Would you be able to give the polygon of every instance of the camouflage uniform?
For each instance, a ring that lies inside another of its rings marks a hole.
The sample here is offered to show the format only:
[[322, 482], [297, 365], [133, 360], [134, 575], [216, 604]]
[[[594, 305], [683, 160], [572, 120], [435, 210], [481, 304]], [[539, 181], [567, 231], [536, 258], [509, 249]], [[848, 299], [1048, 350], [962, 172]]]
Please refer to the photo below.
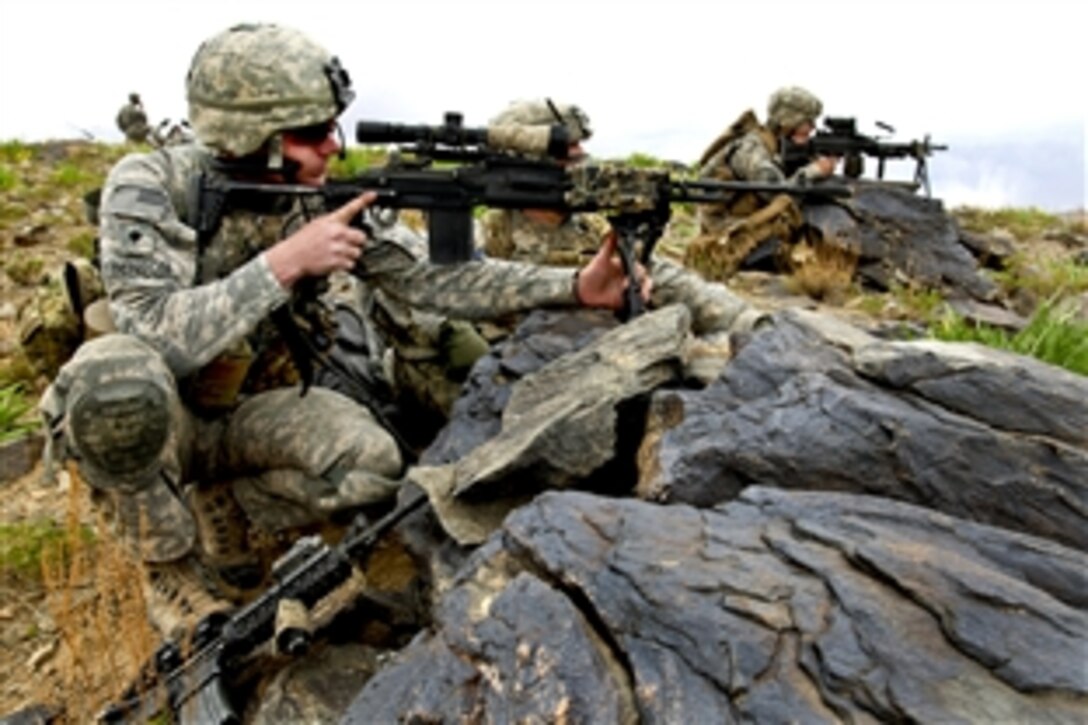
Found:
[[[707, 343], [726, 346], [729, 333], [750, 328], [759, 317], [759, 313], [721, 284], [708, 282], [695, 273], [667, 260], [657, 258], [652, 261], [649, 269], [653, 282], [652, 305], [658, 307], [676, 303], [686, 304], [692, 312], [692, 331]], [[519, 227], [519, 244], [506, 243], [496, 248], [518, 250], [520, 260], [541, 263], [548, 259], [554, 264], [561, 263], [549, 254], [550, 246], [575, 243], [575, 247], [586, 251], [599, 249], [604, 235], [608, 230], [607, 221], [595, 214], [577, 214], [556, 225], [531, 221]], [[576, 261], [572, 259], [568, 264], [581, 266], [585, 258]], [[491, 230], [503, 227], [496, 225]]]
[[139, 96], [135, 93], [129, 95], [129, 102], [123, 106], [118, 113], [116, 119], [117, 126], [125, 135], [128, 141], [138, 143], [146, 141], [151, 131], [146, 113]]
[[517, 210], [490, 209], [477, 221], [477, 245], [490, 257], [561, 266], [581, 266], [588, 262], [600, 248], [601, 242], [610, 229], [608, 222], [599, 214], [576, 214], [558, 225], [536, 220]]
[[[649, 270], [654, 282], [651, 304], [658, 306], [676, 303], [687, 304], [692, 314], [692, 329], [699, 339], [692, 347], [690, 375], [706, 381], [715, 377], [729, 356], [728, 338], [731, 332], [751, 328], [761, 315], [722, 285], [707, 282], [698, 275], [677, 264], [658, 258], [653, 260]], [[610, 224], [599, 214], [579, 213], [553, 223], [528, 217], [521, 211], [490, 210], [483, 215], [477, 228], [477, 243], [489, 256], [543, 264], [582, 266], [598, 251], [604, 238], [610, 231]], [[566, 127], [573, 142], [580, 142], [591, 137], [589, 119], [578, 106], [566, 104], [549, 105], [540, 101], [520, 101], [512, 104], [490, 123], [552, 124], [557, 122], [555, 110]]]
[[[42, 400], [53, 460], [73, 460], [120, 536], [144, 560], [149, 571], [149, 617], [165, 636], [177, 637], [210, 611], [226, 607], [223, 595], [256, 583], [247, 521], [270, 533], [327, 519], [331, 513], [392, 498], [403, 464], [396, 442], [365, 407], [334, 391], [315, 388], [301, 398], [285, 340], [269, 317], [281, 306], [298, 301], [276, 280], [262, 251], [285, 237], [285, 229], [302, 207], [230, 210], [209, 238], [199, 238], [191, 224], [191, 182], [198, 173], [215, 174], [214, 156], [244, 158], [259, 152], [270, 171], [285, 168], [279, 131], [334, 119], [350, 100], [350, 85], [336, 60], [299, 32], [272, 26], [240, 26], [208, 40], [197, 52], [188, 78], [191, 120], [200, 142], [126, 157], [112, 169], [102, 194], [100, 220], [102, 275], [117, 332], [91, 340], [64, 366]], [[393, 303], [420, 309], [441, 310], [469, 319], [576, 303], [571, 272], [499, 262], [474, 262], [453, 266], [430, 266], [395, 238], [368, 240], [358, 267], [366, 287]], [[246, 101], [264, 93], [268, 75], [283, 81], [284, 108]]]
[[[414, 417], [421, 427], [420, 434], [425, 437], [446, 420], [473, 363], [488, 351], [488, 342], [479, 333], [473, 323], [465, 320], [454, 320], [434, 312], [412, 307], [378, 289], [372, 289], [364, 285], [363, 294], [365, 317], [374, 326], [384, 351], [383, 370], [393, 386], [404, 415]], [[381, 229], [382, 234], [395, 240], [419, 262], [428, 259], [426, 240], [419, 234], [401, 224], [390, 224]]]
[[[710, 279], [725, 280], [732, 276], [748, 256], [764, 241], [774, 238], [784, 242], [779, 251], [788, 253], [791, 243], [796, 241], [803, 220], [798, 205], [787, 195], [772, 196], [748, 192], [736, 194], [728, 203], [699, 206], [700, 235], [687, 246], [684, 263]], [[724, 131], [704, 153], [700, 161], [700, 177], [724, 181], [736, 180], [773, 183], [794, 183], [812, 178], [816, 172], [815, 164], [809, 164], [787, 177], [779, 156], [779, 139], [806, 121], [814, 122], [823, 109], [819, 100], [802, 88], [788, 87], [775, 92], [768, 103], [768, 126], [760, 125], [753, 110], [747, 111]], [[779, 260], [788, 266], [788, 257]]]
[[[378, 290], [368, 304], [370, 318], [389, 347], [386, 362], [386, 370], [400, 396], [401, 404], [437, 423], [445, 420], [474, 361], [488, 351], [489, 343], [509, 332], [509, 324], [487, 322], [478, 326], [468, 321], [454, 319], [395, 303]], [[511, 225], [534, 225], [518, 211], [488, 210], [476, 226], [476, 247], [492, 257], [557, 265], [580, 265], [591, 258], [608, 226], [602, 219], [596, 218], [604, 226], [587, 254], [576, 246], [586, 238], [581, 228], [575, 224], [575, 234], [566, 235], [566, 242], [550, 238], [554, 245], [548, 255], [508, 253], [488, 248], [486, 239], [531, 241], [535, 234], [510, 234], [505, 231]], [[490, 126], [519, 127], [558, 122], [544, 102], [522, 102], [514, 103], [490, 121]], [[588, 120], [578, 107], [562, 105], [555, 108], [568, 126], [571, 139], [577, 141], [589, 135]], [[402, 229], [398, 234], [421, 261], [427, 254], [425, 239]], [[496, 225], [502, 228], [491, 234], [486, 231]]]

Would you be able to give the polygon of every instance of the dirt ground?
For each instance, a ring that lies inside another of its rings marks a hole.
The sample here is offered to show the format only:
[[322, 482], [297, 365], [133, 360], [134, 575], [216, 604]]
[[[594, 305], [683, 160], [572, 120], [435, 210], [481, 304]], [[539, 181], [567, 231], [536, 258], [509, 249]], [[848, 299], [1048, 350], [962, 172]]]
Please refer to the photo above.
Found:
[[[31, 586], [24, 580], [14, 577], [7, 567], [3, 567], [0, 577], [0, 669], [5, 675], [0, 686], [0, 714], [5, 714], [44, 700], [43, 696], [62, 684], [62, 677], [54, 658], [60, 645], [57, 628], [47, 605], [44, 586]], [[41, 521], [64, 523], [67, 509], [67, 493], [58, 482], [47, 486], [42, 480], [42, 467], [39, 463], [33, 471], [12, 482], [0, 484], [0, 525]]]

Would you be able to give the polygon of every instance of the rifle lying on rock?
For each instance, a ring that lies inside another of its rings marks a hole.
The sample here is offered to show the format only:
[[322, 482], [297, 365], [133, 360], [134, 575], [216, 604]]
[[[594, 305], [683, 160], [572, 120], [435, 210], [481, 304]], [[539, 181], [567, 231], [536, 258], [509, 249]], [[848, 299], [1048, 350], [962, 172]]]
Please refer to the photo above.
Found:
[[[790, 171], [800, 167], [816, 156], [843, 156], [844, 175], [850, 178], [860, 178], [864, 172], [864, 155], [878, 159], [877, 179], [883, 180], [886, 159], [911, 158], [915, 160], [914, 186], [925, 188], [926, 196], [930, 195], [927, 159], [933, 152], [947, 150], [949, 146], [930, 143], [928, 134], [922, 141], [914, 140], [902, 143], [885, 142], [875, 137], [858, 133], [855, 118], [829, 117], [824, 119], [824, 128], [819, 129], [805, 144], [795, 144], [786, 139], [782, 151], [784, 167]], [[880, 128], [894, 134], [894, 129], [885, 124], [877, 123]]]
[[460, 263], [473, 259], [472, 210], [478, 206], [508, 209], [546, 209], [568, 213], [597, 211], [605, 213], [616, 233], [621, 260], [630, 279], [624, 317], [636, 316], [644, 310], [636, 277], [636, 261], [647, 262], [669, 219], [673, 202], [722, 203], [738, 192], [751, 191], [827, 199], [851, 195], [847, 187], [821, 183], [805, 185], [679, 179], [662, 169], [636, 168], [619, 163], [565, 163], [569, 147], [565, 127], [494, 126], [487, 128], [464, 128], [459, 114], [449, 112], [442, 126], [420, 126], [360, 121], [355, 132], [359, 144], [404, 144], [396, 150], [413, 156], [410, 161], [398, 160], [386, 166], [365, 170], [349, 180], [331, 181], [322, 187], [255, 183], [231, 180], [220, 174], [204, 174], [197, 179], [190, 223], [203, 239], [214, 233], [224, 213], [250, 199], [272, 195], [321, 197], [325, 209], [334, 209], [365, 191], [377, 191], [376, 206], [397, 209], [420, 209], [427, 212], [430, 259], [437, 263]]
[[229, 679], [238, 672], [245, 658], [274, 637], [276, 650], [281, 654], [299, 656], [308, 650], [311, 635], [291, 614], [302, 608], [303, 613], [350, 578], [354, 562], [363, 560], [383, 536], [410, 514], [429, 502], [426, 493], [418, 491], [376, 522], [356, 532], [351, 530], [337, 546], [330, 546], [313, 537], [299, 540], [272, 571], [276, 583], [256, 599], [225, 619], [212, 615], [197, 626], [192, 636], [191, 656], [184, 658], [178, 645], [170, 642], [160, 647], [145, 671], [118, 702], [110, 704], [99, 716], [100, 723], [144, 723], [165, 713], [171, 722], [218, 725], [241, 723], [240, 718], [228, 694]]

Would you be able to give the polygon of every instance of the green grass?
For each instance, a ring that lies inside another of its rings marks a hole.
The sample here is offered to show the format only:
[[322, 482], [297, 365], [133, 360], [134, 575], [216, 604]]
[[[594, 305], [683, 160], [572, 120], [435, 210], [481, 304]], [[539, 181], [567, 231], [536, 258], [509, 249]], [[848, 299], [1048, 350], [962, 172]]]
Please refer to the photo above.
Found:
[[952, 313], [947, 315], [931, 326], [930, 333], [938, 339], [947, 341], [974, 342], [1034, 357], [1088, 377], [1088, 324], [1073, 319], [1072, 315], [1061, 313], [1054, 297], [1038, 308], [1026, 327], [1014, 334], [994, 327], [975, 325]]
[[4, 263], [4, 269], [11, 279], [24, 286], [32, 286], [40, 282], [45, 264], [41, 258], [25, 253], [18, 252]]
[[651, 155], [639, 152], [635, 152], [620, 161], [626, 164], [638, 168], [661, 168], [666, 165], [663, 161]]
[[[63, 526], [51, 520], [41, 520], [4, 524], [0, 524], [0, 576], [8, 577], [24, 581], [41, 582], [41, 564], [43, 552], [55, 550], [64, 546], [67, 540], [67, 535]], [[93, 530], [87, 526], [81, 526], [80, 534], [85, 543], [89, 543], [95, 540]]]
[[16, 353], [5, 359], [0, 359], [0, 387], [5, 387], [16, 384], [21, 384], [31, 389], [39, 375], [20, 350]]
[[993, 274], [994, 278], [1007, 294], [1018, 290], [1028, 292], [1040, 299], [1047, 299], [1060, 292], [1074, 294], [1088, 292], [1088, 267], [1076, 264], [1070, 260], [1061, 261], [1051, 260], [1036, 261], [1028, 253], [1016, 254], [1008, 260], [1006, 269]]
[[62, 164], [55, 169], [51, 175], [51, 182], [59, 186], [66, 188], [71, 188], [87, 186], [99, 180], [97, 176], [88, 172], [78, 165], [69, 162]]
[[94, 244], [96, 236], [94, 232], [86, 231], [75, 235], [68, 241], [66, 246], [69, 252], [81, 257], [88, 259], [93, 259], [94, 255]]
[[1043, 232], [1053, 228], [1069, 226], [1069, 224], [1057, 216], [1033, 207], [1021, 208], [983, 209], [971, 207], [960, 207], [951, 211], [962, 227], [973, 232], [986, 232], [998, 228], [1006, 229], [1021, 241], [1040, 236]]
[[17, 183], [18, 177], [15, 171], [5, 166], [0, 166], [0, 191], [8, 191], [14, 188]]
[[912, 315], [920, 318], [928, 322], [934, 321], [944, 306], [944, 299], [939, 290], [917, 286], [908, 286], [892, 283], [889, 292], [897, 305], [907, 311]]
[[17, 438], [37, 427], [38, 422], [28, 419], [28, 414], [32, 411], [33, 403], [26, 398], [23, 386], [19, 384], [10, 384], [0, 389], [0, 444]]
[[384, 149], [366, 146], [353, 147], [346, 150], [345, 159], [333, 158], [330, 164], [330, 178], [342, 179], [353, 176], [364, 170], [377, 166], [384, 165], [388, 157], [387, 153]]
[[35, 156], [35, 152], [34, 148], [18, 140], [11, 140], [0, 142], [0, 162], [11, 163], [19, 163], [30, 160]]

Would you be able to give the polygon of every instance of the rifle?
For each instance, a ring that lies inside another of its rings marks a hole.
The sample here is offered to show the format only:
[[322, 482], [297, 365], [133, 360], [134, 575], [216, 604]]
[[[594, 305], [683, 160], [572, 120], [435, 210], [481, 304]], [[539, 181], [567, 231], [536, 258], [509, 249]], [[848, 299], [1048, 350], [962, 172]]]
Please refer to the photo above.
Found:
[[[164, 713], [156, 691], [165, 691], [169, 721], [221, 725], [240, 723], [240, 718], [228, 695], [226, 678], [237, 672], [244, 658], [274, 637], [277, 651], [294, 656], [304, 654], [310, 644], [309, 633], [303, 629], [281, 625], [280, 614], [284, 603], [300, 602], [308, 609], [351, 577], [353, 562], [362, 560], [382, 537], [405, 518], [428, 502], [425, 492], [418, 491], [373, 524], [358, 531], [351, 530], [338, 545], [330, 546], [313, 537], [301, 538], [276, 565], [273, 572], [277, 583], [221, 624], [209, 618], [201, 622], [193, 632], [192, 655], [185, 660], [177, 643], [167, 642], [157, 652], [136, 683], [115, 703], [111, 703], [99, 716], [98, 721], [108, 723], [145, 722]], [[367, 519], [359, 517], [351, 528], [365, 523]]]
[[[785, 168], [791, 172], [816, 156], [841, 156], [844, 160], [844, 175], [852, 179], [860, 178], [864, 171], [864, 156], [874, 157], [878, 159], [877, 179], [883, 180], [886, 160], [890, 158], [912, 158], [916, 161], [913, 185], [925, 189], [927, 197], [931, 195], [928, 172], [927, 159], [933, 152], [947, 150], [948, 146], [931, 143], [928, 134], [921, 141], [915, 140], [903, 143], [884, 142], [877, 138], [859, 133], [856, 127], [856, 119], [844, 117], [826, 117], [824, 121], [824, 128], [819, 129], [805, 144], [795, 144], [787, 139], [783, 143], [782, 155]], [[894, 133], [894, 129], [886, 124], [877, 122], [877, 126], [890, 133]]]
[[248, 197], [274, 195], [320, 198], [325, 209], [334, 209], [368, 189], [377, 192], [376, 206], [398, 209], [411, 208], [427, 211], [430, 260], [443, 265], [472, 259], [472, 209], [479, 206], [507, 209], [547, 209], [567, 213], [600, 211], [606, 214], [616, 234], [621, 261], [630, 280], [622, 316], [627, 318], [644, 312], [636, 276], [637, 261], [646, 264], [671, 215], [671, 205], [678, 202], [723, 203], [740, 191], [760, 192], [826, 199], [851, 195], [849, 187], [820, 183], [805, 185], [680, 179], [661, 169], [630, 167], [616, 162], [567, 164], [567, 132], [561, 124], [548, 127], [501, 126], [465, 128], [458, 113], [447, 113], [443, 125], [435, 126], [359, 121], [355, 137], [360, 144], [399, 144], [396, 161], [383, 167], [368, 169], [347, 180], [333, 180], [321, 187], [255, 183], [206, 174], [197, 177], [190, 223], [202, 238], [215, 232], [222, 214]]

